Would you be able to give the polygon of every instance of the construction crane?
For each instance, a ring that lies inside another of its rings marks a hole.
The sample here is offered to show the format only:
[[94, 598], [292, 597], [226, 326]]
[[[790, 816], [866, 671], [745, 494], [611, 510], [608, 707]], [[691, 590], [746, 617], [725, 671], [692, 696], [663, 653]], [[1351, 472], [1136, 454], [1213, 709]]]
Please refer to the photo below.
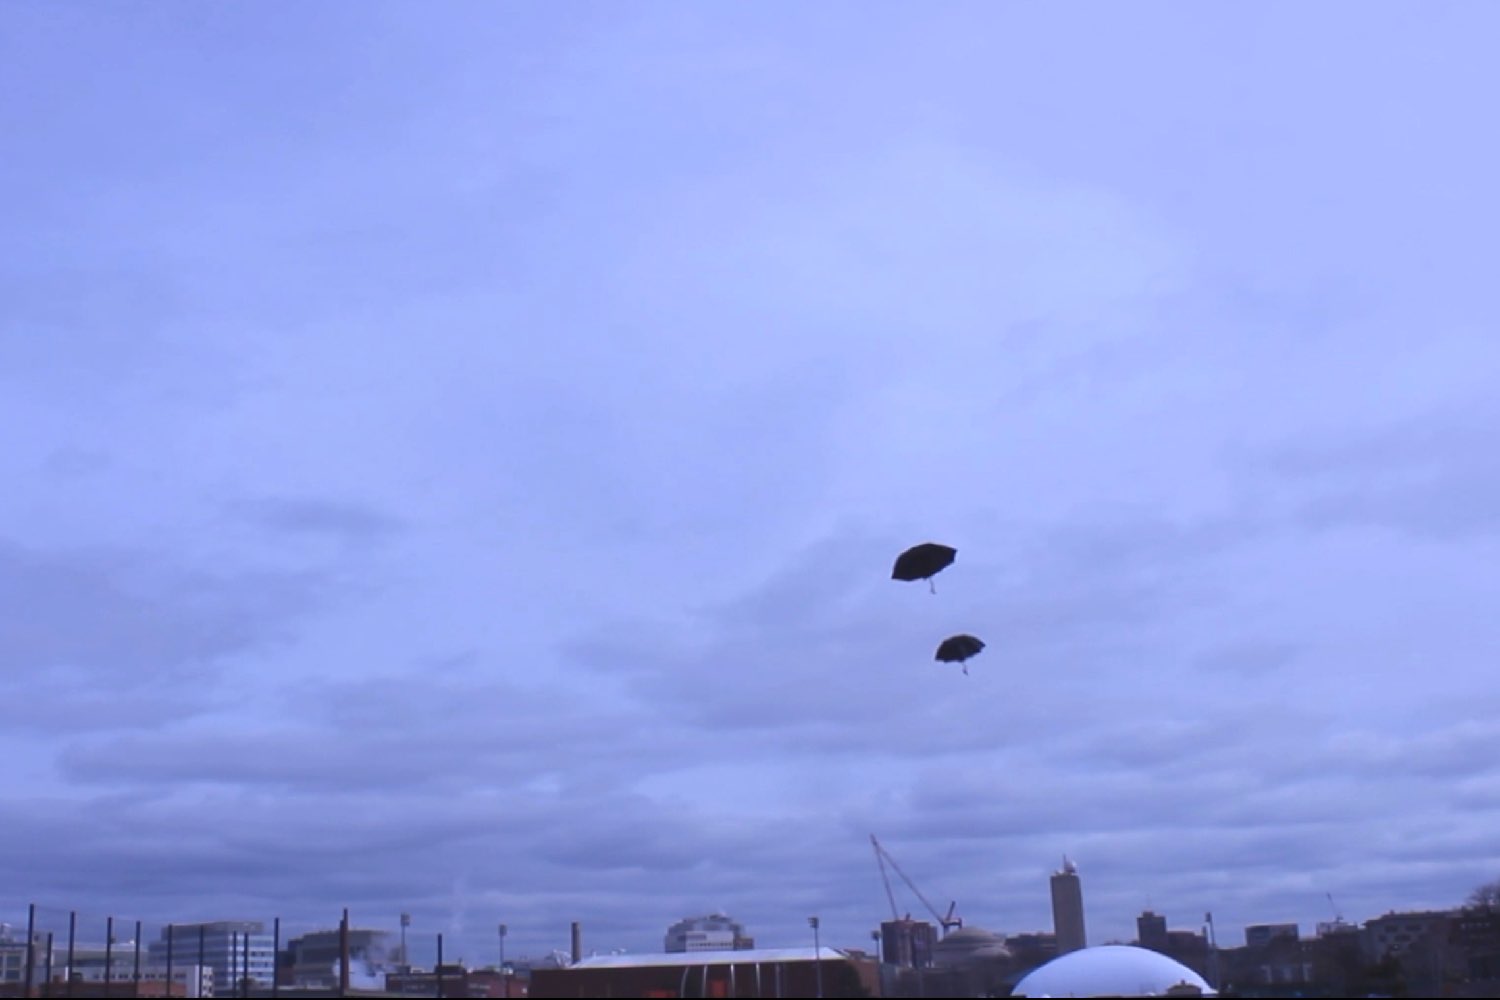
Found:
[[950, 928], [960, 928], [964, 925], [962, 919], [954, 916], [956, 901], [951, 902], [946, 915], [939, 913], [901, 868], [895, 860], [881, 845], [875, 835], [871, 833], [870, 838], [875, 854], [886, 893], [892, 909], [893, 919], [899, 921], [901, 917], [886, 869], [887, 863], [895, 871], [938, 922], [945, 937]]

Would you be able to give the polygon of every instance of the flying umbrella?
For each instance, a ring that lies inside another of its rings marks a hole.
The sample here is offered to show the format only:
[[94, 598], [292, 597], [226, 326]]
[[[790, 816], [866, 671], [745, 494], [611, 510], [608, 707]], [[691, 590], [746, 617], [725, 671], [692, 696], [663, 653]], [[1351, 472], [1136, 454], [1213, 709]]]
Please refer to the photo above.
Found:
[[928, 580], [931, 591], [935, 593], [935, 586], [930, 578], [954, 562], [956, 555], [956, 548], [937, 543], [929, 542], [920, 544], [906, 550], [897, 559], [892, 570], [892, 579], [903, 581]]
[[936, 651], [935, 660], [941, 662], [958, 662], [963, 665], [963, 673], [969, 674], [965, 661], [975, 656], [984, 649], [985, 643], [972, 635], [958, 634], [943, 640]]

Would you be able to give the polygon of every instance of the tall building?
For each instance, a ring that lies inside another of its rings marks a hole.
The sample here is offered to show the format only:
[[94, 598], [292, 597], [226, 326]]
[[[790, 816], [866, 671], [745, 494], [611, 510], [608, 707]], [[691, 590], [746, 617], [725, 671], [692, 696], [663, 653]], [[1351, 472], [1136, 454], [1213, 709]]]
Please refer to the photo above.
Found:
[[1146, 909], [1137, 917], [1138, 946], [1166, 954], [1168, 949], [1168, 937], [1167, 922], [1165, 916]]
[[154, 965], [167, 965], [170, 951], [172, 965], [200, 964], [212, 970], [216, 990], [226, 991], [247, 977], [257, 985], [272, 986], [275, 968], [274, 937], [266, 932], [261, 921], [219, 921], [202, 923], [170, 925], [162, 930], [160, 939], [148, 945], [149, 960]]
[[743, 926], [723, 914], [718, 913], [704, 916], [686, 918], [670, 926], [665, 936], [664, 950], [669, 953], [681, 952], [731, 950], [746, 950], [754, 948], [754, 940], [745, 934]]
[[935, 927], [930, 922], [913, 920], [909, 916], [904, 919], [883, 922], [880, 926], [881, 954], [885, 963], [905, 967], [925, 968], [931, 966], [937, 937]]
[[1051, 876], [1051, 894], [1058, 955], [1086, 948], [1086, 938], [1081, 884], [1076, 867], [1065, 855], [1062, 869]]

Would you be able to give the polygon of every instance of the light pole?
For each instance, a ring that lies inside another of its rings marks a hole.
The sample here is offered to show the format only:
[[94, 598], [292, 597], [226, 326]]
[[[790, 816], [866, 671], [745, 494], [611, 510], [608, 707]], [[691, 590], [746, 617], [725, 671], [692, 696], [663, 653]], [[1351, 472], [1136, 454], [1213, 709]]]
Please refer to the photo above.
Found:
[[1206, 935], [1210, 951], [1210, 966], [1212, 979], [1211, 984], [1216, 989], [1220, 987], [1220, 980], [1219, 959], [1212, 913], [1210, 911], [1205, 913]]
[[818, 916], [808, 917], [808, 922], [814, 933], [815, 947], [814, 959], [816, 980], [816, 997], [823, 998], [823, 988], [819, 933], [820, 923]]

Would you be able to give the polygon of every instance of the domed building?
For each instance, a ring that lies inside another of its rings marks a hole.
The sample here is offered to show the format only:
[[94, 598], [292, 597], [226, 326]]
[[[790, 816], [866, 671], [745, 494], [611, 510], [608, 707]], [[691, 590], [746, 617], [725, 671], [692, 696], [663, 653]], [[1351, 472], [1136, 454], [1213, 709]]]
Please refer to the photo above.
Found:
[[935, 966], [953, 968], [967, 967], [978, 963], [1009, 960], [1010, 954], [1003, 936], [980, 928], [971, 926], [958, 929], [941, 938], [932, 946], [932, 961]]
[[931, 966], [924, 969], [899, 971], [916, 975], [904, 975], [900, 986], [894, 988], [886, 995], [903, 996], [971, 996], [1002, 995], [1014, 975], [1011, 952], [1002, 935], [971, 925], [950, 932], [932, 945]]
[[1140, 947], [1124, 945], [1105, 945], [1081, 949], [1061, 956], [1032, 971], [1017, 983], [1012, 993], [1015, 997], [1101, 997], [1214, 996], [1218, 995], [1202, 977], [1186, 966], [1162, 954]]

